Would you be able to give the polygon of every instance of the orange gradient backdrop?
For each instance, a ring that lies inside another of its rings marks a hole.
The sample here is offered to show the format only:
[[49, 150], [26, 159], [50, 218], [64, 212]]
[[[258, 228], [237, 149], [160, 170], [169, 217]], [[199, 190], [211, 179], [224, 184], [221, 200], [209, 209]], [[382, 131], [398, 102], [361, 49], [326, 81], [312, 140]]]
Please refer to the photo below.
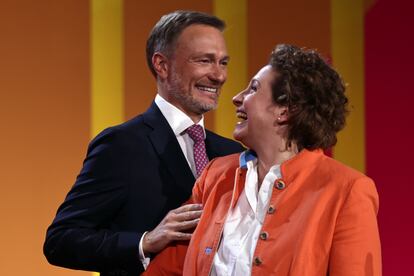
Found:
[[[95, 132], [93, 111], [98, 108], [94, 94], [100, 92], [95, 83], [102, 80], [97, 77], [96, 60], [92, 58], [99, 47], [111, 47], [106, 43], [96, 45], [96, 13], [93, 5], [97, 0], [2, 0], [0, 6], [0, 146], [0, 175], [2, 191], [0, 195], [1, 228], [0, 275], [88, 275], [92, 273], [64, 269], [49, 265], [43, 256], [42, 247], [47, 226], [51, 223], [57, 208], [72, 185], [81, 166], [91, 134]], [[351, 104], [356, 111], [346, 130], [340, 136], [338, 147], [334, 151], [334, 157], [362, 171], [367, 166], [369, 175], [375, 179], [387, 211], [380, 210], [380, 225], [387, 230], [381, 232], [384, 255], [390, 258], [383, 261], [388, 275], [408, 275], [408, 261], [401, 262], [398, 254], [408, 257], [413, 240], [409, 232], [401, 230], [400, 235], [393, 235], [394, 214], [401, 214], [407, 222], [412, 215], [408, 204], [398, 206], [398, 195], [385, 189], [385, 185], [392, 185], [405, 193], [406, 200], [414, 196], [407, 173], [403, 174], [398, 182], [391, 183], [384, 173], [409, 172], [407, 161], [391, 171], [383, 165], [397, 160], [381, 160], [379, 153], [385, 145], [376, 143], [366, 151], [365, 146], [373, 141], [379, 133], [384, 133], [389, 125], [375, 124], [378, 112], [389, 98], [382, 97], [379, 103], [374, 93], [384, 95], [383, 86], [375, 85], [376, 76], [386, 80], [388, 74], [381, 75], [378, 68], [385, 67], [380, 57], [372, 54], [365, 61], [364, 44], [368, 44], [373, 53], [381, 54], [377, 38], [382, 32], [375, 27], [384, 19], [388, 19], [385, 3], [391, 7], [408, 0], [358, 0], [353, 2], [337, 0], [295, 1], [253, 0], [179, 0], [175, 1], [101, 0], [119, 4], [120, 29], [114, 29], [119, 55], [121, 97], [119, 101], [122, 121], [144, 111], [153, 99], [156, 92], [155, 82], [146, 65], [145, 54], [145, 42], [149, 31], [162, 14], [178, 9], [189, 9], [219, 14], [229, 23], [226, 33], [230, 56], [237, 56], [237, 62], [230, 63], [229, 73], [230, 79], [218, 111], [207, 116], [207, 127], [230, 137], [234, 120], [230, 99], [250, 78], [267, 60], [271, 49], [278, 43], [290, 43], [317, 49], [331, 60], [333, 65], [345, 76], [352, 93]], [[399, 136], [404, 137], [405, 147], [412, 151], [409, 144], [414, 135], [401, 128], [399, 132], [391, 128], [393, 143], [398, 147]], [[398, 29], [400, 25], [413, 25], [414, 20], [407, 16], [401, 21], [393, 20], [393, 28]], [[409, 33], [408, 29], [386, 43], [401, 43]], [[402, 106], [414, 98], [405, 90], [399, 95]], [[407, 89], [409, 77], [400, 80], [399, 84]], [[392, 68], [397, 68], [405, 56], [401, 54]], [[404, 229], [406, 224], [399, 221], [398, 229]], [[365, 105], [368, 113], [370, 121], [365, 121]], [[368, 18], [370, 23], [364, 30], [364, 21]], [[403, 70], [412, 71], [411, 66], [406, 65]], [[367, 71], [368, 80], [365, 85], [365, 66]], [[364, 96], [365, 90], [370, 91], [369, 98]], [[112, 112], [109, 107], [99, 112]], [[382, 9], [374, 10], [382, 2]], [[372, 9], [377, 12], [364, 15]], [[406, 3], [406, 10], [413, 6]], [[398, 11], [391, 18], [398, 18]], [[384, 23], [382, 28], [390, 27]]]

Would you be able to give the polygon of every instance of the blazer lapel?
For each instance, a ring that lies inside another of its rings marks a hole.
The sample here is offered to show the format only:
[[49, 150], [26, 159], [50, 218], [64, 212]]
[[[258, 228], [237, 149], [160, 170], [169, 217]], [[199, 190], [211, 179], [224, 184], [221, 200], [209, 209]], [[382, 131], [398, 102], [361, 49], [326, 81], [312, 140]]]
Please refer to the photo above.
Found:
[[167, 169], [174, 179], [177, 185], [183, 189], [189, 195], [191, 194], [195, 179], [189, 167], [186, 159], [181, 149], [171, 128], [159, 109], [154, 102], [153, 102], [150, 108], [143, 114], [145, 123], [154, 130], [149, 134], [149, 138], [155, 150]]
[[209, 160], [210, 161], [215, 158], [224, 155], [221, 153], [220, 155], [220, 152], [218, 148], [217, 149], [217, 144], [219, 143], [214, 137], [214, 136], [210, 134], [210, 133], [206, 128], [206, 140], [205, 140], [207, 156], [208, 156]]

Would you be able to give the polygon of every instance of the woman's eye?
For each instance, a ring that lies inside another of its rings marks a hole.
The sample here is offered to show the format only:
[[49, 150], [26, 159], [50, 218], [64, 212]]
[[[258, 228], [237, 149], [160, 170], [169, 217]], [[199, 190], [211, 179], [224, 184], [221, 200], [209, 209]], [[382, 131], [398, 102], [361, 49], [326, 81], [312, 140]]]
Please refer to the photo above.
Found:
[[257, 87], [255, 86], [251, 86], [250, 89], [252, 92], [257, 92]]

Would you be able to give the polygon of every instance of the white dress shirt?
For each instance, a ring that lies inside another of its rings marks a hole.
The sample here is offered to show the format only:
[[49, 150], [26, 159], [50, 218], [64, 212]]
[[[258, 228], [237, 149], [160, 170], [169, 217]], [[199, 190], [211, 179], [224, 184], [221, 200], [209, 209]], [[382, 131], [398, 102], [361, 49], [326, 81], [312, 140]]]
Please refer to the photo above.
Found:
[[212, 269], [210, 275], [215, 276], [228, 276], [251, 275], [252, 265], [252, 261], [256, 246], [268, 207], [272, 193], [274, 181], [279, 178], [281, 178], [280, 165], [276, 165], [272, 166], [266, 175], [259, 189], [258, 188], [257, 158], [247, 162], [247, 171], [244, 190], [242, 192], [235, 207], [229, 210], [224, 226], [219, 248], [214, 257]]
[[[168, 102], [157, 93], [155, 100], [156, 104], [167, 121], [174, 133], [185, 157], [195, 177], [197, 177], [195, 163], [193, 153], [193, 148], [194, 142], [185, 131], [189, 127], [193, 125], [194, 123], [191, 118], [182, 111], [173, 105]], [[204, 126], [204, 117], [202, 117], [200, 121], [196, 124], [202, 126], [204, 133], [204, 137], [206, 136]]]
[[[158, 107], [170, 126], [173, 131], [183, 153], [194, 176], [197, 177], [196, 168], [193, 153], [193, 148], [194, 142], [185, 131], [189, 127], [193, 125], [194, 123], [191, 118], [182, 111], [173, 105], [168, 102], [161, 96], [158, 93], [155, 98], [155, 103]], [[147, 232], [145, 232], [142, 236], [140, 240], [139, 247], [139, 258], [143, 265], [145, 269], [149, 265], [150, 259], [145, 257], [142, 247], [143, 238]], [[200, 121], [196, 124], [202, 126], [204, 133], [204, 137], [206, 137], [205, 133], [204, 124], [204, 117], [202, 117]]]

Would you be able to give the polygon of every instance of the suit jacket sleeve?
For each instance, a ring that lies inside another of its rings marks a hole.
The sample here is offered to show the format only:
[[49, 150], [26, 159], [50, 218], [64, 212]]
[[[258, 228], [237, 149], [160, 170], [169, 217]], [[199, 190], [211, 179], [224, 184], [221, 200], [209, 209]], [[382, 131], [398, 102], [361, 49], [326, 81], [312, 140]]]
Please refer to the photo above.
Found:
[[138, 258], [138, 244], [142, 233], [128, 232], [121, 232], [109, 226], [115, 215], [122, 205], [129, 191], [129, 178], [128, 153], [123, 145], [123, 141], [119, 134], [106, 130], [95, 138], [91, 143], [88, 149], [88, 153], [76, 182], [68, 194], [65, 200], [58, 210], [55, 218], [48, 230], [44, 246], [44, 253], [50, 263], [61, 266], [76, 269], [96, 271], [103, 271], [129, 270], [143, 271]]
[[337, 276], [344, 275], [366, 276], [377, 275], [381, 275], [381, 253], [378, 229], [376, 216], [378, 211], [378, 195], [372, 180], [366, 177], [363, 177], [356, 181], [352, 187], [342, 208], [338, 217], [335, 229], [331, 251], [329, 270], [329, 275], [333, 275]]

